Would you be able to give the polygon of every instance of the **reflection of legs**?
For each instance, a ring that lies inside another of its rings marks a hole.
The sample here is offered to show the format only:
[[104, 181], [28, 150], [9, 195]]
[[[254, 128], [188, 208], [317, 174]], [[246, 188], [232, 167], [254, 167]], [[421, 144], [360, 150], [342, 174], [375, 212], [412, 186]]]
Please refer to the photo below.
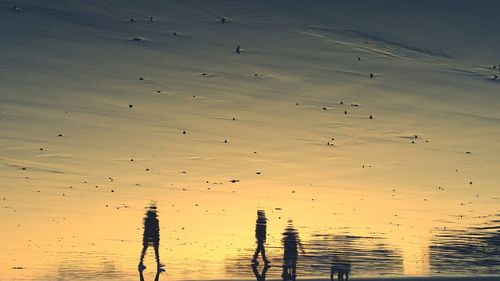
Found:
[[283, 267], [282, 277], [283, 281], [289, 280], [288, 279], [288, 264], [287, 266], [286, 262], [285, 260]]
[[146, 269], [146, 266], [144, 266], [143, 261], [144, 261], [144, 257], [146, 253], [148, 246], [148, 244], [147, 243], [143, 243], [143, 247], [140, 258], [140, 262], [138, 266], [138, 271], [142, 273], [143, 270]]
[[266, 274], [269, 268], [269, 267], [266, 263], [265, 265], [262, 272], [261, 276], [261, 280], [264, 281], [265, 281], [266, 277]]
[[253, 257], [252, 262], [256, 262], [259, 254], [261, 251], [261, 245], [260, 243], [258, 244]]
[[292, 266], [291, 270], [292, 270], [291, 274], [292, 276], [292, 280], [296, 281], [294, 280], [296, 280], [296, 260], [293, 260], [292, 262]]
[[258, 281], [265, 281], [267, 270], [268, 272], [269, 266], [266, 264], [264, 267], [262, 273], [259, 273], [258, 271], [257, 264], [253, 263], [251, 267], [252, 267], [252, 270], [255, 276]]
[[[154, 281], [159, 281], [160, 271], [157, 271]], [[142, 279], [141, 281], [143, 281]]]
[[254, 254], [252, 261], [253, 263], [257, 262], [257, 260], [259, 253], [262, 253], [262, 256], [265, 262], [267, 261], [266, 257], [265, 256], [265, 251], [263, 243], [263, 241], [258, 241], [257, 243], [257, 247]]
[[265, 252], [265, 248], [263, 244], [262, 243], [261, 250], [261, 254], [264, 261], [266, 265], [269, 264], [269, 261], [266, 256]]
[[142, 263], [144, 259], [148, 246], [148, 245], [149, 244], [145, 243], [144, 242], [143, 247], [141, 254], [140, 261]]
[[345, 274], [345, 280], [348, 281], [349, 279], [349, 274], [347, 271]]
[[155, 257], [158, 267], [160, 264], [159, 249], [158, 245], [154, 245]]
[[139, 271], [140, 273], [139, 272], [140, 276], [140, 281], [144, 281], [144, 279], [143, 272], [141, 271]]
[[257, 268], [257, 264], [252, 264], [252, 270], [257, 280], [261, 279], [260, 278], [260, 275]]
[[164, 265], [160, 263], [159, 250], [159, 242], [155, 242], [154, 247], [156, 263], [157, 263], [157, 271], [159, 272], [163, 272], [164, 270]]

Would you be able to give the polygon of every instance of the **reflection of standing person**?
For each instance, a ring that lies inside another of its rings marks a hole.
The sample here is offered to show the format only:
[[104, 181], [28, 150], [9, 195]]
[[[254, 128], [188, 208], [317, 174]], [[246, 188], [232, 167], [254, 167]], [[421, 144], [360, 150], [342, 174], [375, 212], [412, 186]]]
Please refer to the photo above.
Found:
[[151, 204], [148, 208], [144, 220], [143, 246], [141, 254], [140, 261], [138, 268], [139, 272], [142, 272], [146, 267], [143, 263], [147, 248], [151, 245], [153, 246], [155, 253], [155, 257], [157, 264], [157, 268], [158, 272], [164, 271], [163, 266], [160, 262], [159, 251], [159, 221], [157, 215], [157, 208], [155, 204]]
[[284, 247], [283, 266], [283, 270], [282, 277], [284, 281], [289, 280], [296, 280], [296, 266], [298, 255], [297, 246], [299, 247], [302, 253], [305, 253], [299, 237], [297, 231], [293, 227], [291, 219], [287, 228], [283, 234], [282, 242]]
[[260, 252], [266, 265], [268, 265], [269, 261], [266, 256], [265, 251], [265, 246], [264, 246], [266, 239], [267, 218], [266, 218], [264, 210], [258, 210], [257, 213], [258, 219], [257, 217], [256, 225], [255, 234], [257, 245], [252, 261], [253, 264], [258, 264], [257, 259]]

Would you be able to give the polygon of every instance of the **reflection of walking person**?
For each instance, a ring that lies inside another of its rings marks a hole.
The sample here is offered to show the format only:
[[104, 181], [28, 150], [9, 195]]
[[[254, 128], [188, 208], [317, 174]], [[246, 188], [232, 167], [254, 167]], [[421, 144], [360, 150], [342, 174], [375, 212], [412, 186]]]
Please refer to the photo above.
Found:
[[140, 262], [138, 266], [139, 273], [140, 272], [147, 268], [143, 263], [147, 248], [151, 245], [153, 246], [155, 253], [155, 257], [157, 265], [157, 271], [159, 272], [164, 271], [163, 265], [160, 263], [159, 250], [159, 239], [160, 241], [159, 232], [159, 221], [157, 215], [157, 208], [155, 204], [151, 204], [147, 209], [146, 214], [144, 220], [143, 248], [141, 253]]
[[282, 277], [284, 281], [291, 280], [295, 281], [296, 277], [296, 265], [298, 257], [298, 253], [297, 246], [299, 247], [302, 253], [305, 253], [299, 237], [297, 231], [293, 227], [291, 219], [287, 228], [283, 234], [282, 242], [284, 247], [283, 266], [283, 270]]
[[258, 210], [257, 213], [258, 219], [257, 217], [255, 233], [257, 245], [252, 261], [253, 264], [258, 264], [257, 258], [260, 252], [261, 254], [265, 264], [268, 265], [269, 261], [266, 256], [265, 251], [265, 246], [264, 246], [266, 239], [266, 235], [267, 219], [265, 215], [265, 211], [263, 210]]

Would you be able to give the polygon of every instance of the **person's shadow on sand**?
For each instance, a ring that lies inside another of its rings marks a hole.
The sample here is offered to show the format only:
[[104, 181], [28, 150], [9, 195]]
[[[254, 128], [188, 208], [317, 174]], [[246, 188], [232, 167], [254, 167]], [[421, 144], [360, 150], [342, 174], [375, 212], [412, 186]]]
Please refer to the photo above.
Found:
[[[156, 271], [158, 272], [156, 273], [154, 281], [159, 281], [159, 277], [161, 272], [160, 271]], [[140, 281], [144, 281], [145, 280], [144, 277], [143, 273], [141, 270], [139, 273]]]

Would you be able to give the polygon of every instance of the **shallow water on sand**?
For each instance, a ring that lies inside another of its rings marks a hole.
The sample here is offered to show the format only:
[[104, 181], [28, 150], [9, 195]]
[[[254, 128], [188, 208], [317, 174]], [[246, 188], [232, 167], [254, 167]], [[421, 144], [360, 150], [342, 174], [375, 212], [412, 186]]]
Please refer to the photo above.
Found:
[[[426, 232], [412, 232], [401, 225], [401, 219], [396, 223], [386, 222], [385, 232], [376, 231], [375, 223], [362, 228], [352, 227], [342, 223], [329, 227], [319, 227], [317, 223], [342, 221], [344, 215], [317, 213], [320, 222], [308, 215], [304, 217], [294, 214], [297, 220], [293, 222], [304, 249], [303, 253], [299, 251], [296, 270], [298, 278], [328, 278], [332, 266], [341, 261], [350, 265], [352, 276], [445, 275], [499, 275], [499, 269], [499, 215], [469, 219], [470, 227], [457, 228], [464, 223], [443, 222], [441, 227], [437, 227]], [[142, 246], [142, 219], [143, 208], [126, 205], [112, 205], [94, 214], [87, 214], [75, 223], [70, 218], [76, 214], [55, 215], [42, 227], [28, 221], [21, 222], [20, 229], [28, 227], [39, 232], [19, 231], [17, 236], [10, 237], [9, 244], [4, 244], [3, 267], [8, 269], [9, 280], [87, 280], [91, 279], [122, 280], [134, 280], [137, 276], [137, 267]], [[190, 211], [202, 219], [179, 215], [185, 208], [158, 204], [161, 236], [159, 246], [160, 258], [167, 272], [160, 275], [170, 279], [182, 279], [253, 278], [251, 259], [256, 248], [254, 218], [251, 209], [245, 217], [236, 215], [230, 210], [238, 210], [237, 205], [223, 210], [197, 208]], [[286, 209], [268, 209], [268, 234], [265, 250], [271, 266], [267, 271], [267, 278], [281, 278], [284, 253], [282, 241], [282, 234], [289, 223], [284, 219], [291, 216]], [[146, 253], [144, 275], [152, 279], [156, 269], [153, 247], [149, 247]], [[264, 262], [259, 255], [258, 273], [263, 270]], [[244, 206], [238, 213], [244, 213]]]
[[[0, 17], [10, 24], [0, 26], [1, 37], [10, 39], [0, 45], [0, 132], [0, 280], [137, 280], [140, 258], [146, 240], [144, 279], [153, 281], [156, 272], [155, 247], [166, 270], [160, 279], [251, 279], [260, 276], [265, 264], [259, 255], [259, 267], [250, 266], [257, 245], [255, 235], [257, 210], [266, 210], [265, 252], [271, 263], [265, 277], [281, 279], [283, 262], [296, 265], [297, 278], [328, 278], [331, 268], [350, 268], [352, 276], [500, 275], [500, 177], [500, 115], [499, 80], [493, 80], [492, 64], [497, 62], [500, 36], [492, 36], [497, 22], [492, 7], [479, 5], [471, 11], [449, 4], [454, 16], [443, 15], [441, 4], [424, 3], [410, 9], [389, 0], [384, 8], [362, 2], [344, 1], [337, 4], [261, 1], [157, 1], [121, 1], [115, 5], [96, 0], [85, 6], [78, 1], [25, 1], [21, 12], [2, 6]], [[144, 219], [148, 206], [158, 218], [158, 227], [152, 213], [144, 231]], [[476, 38], [463, 47], [459, 38]], [[229, 17], [229, 22], [221, 23], [220, 15]], [[468, 28], [446, 30], [456, 25]]]

